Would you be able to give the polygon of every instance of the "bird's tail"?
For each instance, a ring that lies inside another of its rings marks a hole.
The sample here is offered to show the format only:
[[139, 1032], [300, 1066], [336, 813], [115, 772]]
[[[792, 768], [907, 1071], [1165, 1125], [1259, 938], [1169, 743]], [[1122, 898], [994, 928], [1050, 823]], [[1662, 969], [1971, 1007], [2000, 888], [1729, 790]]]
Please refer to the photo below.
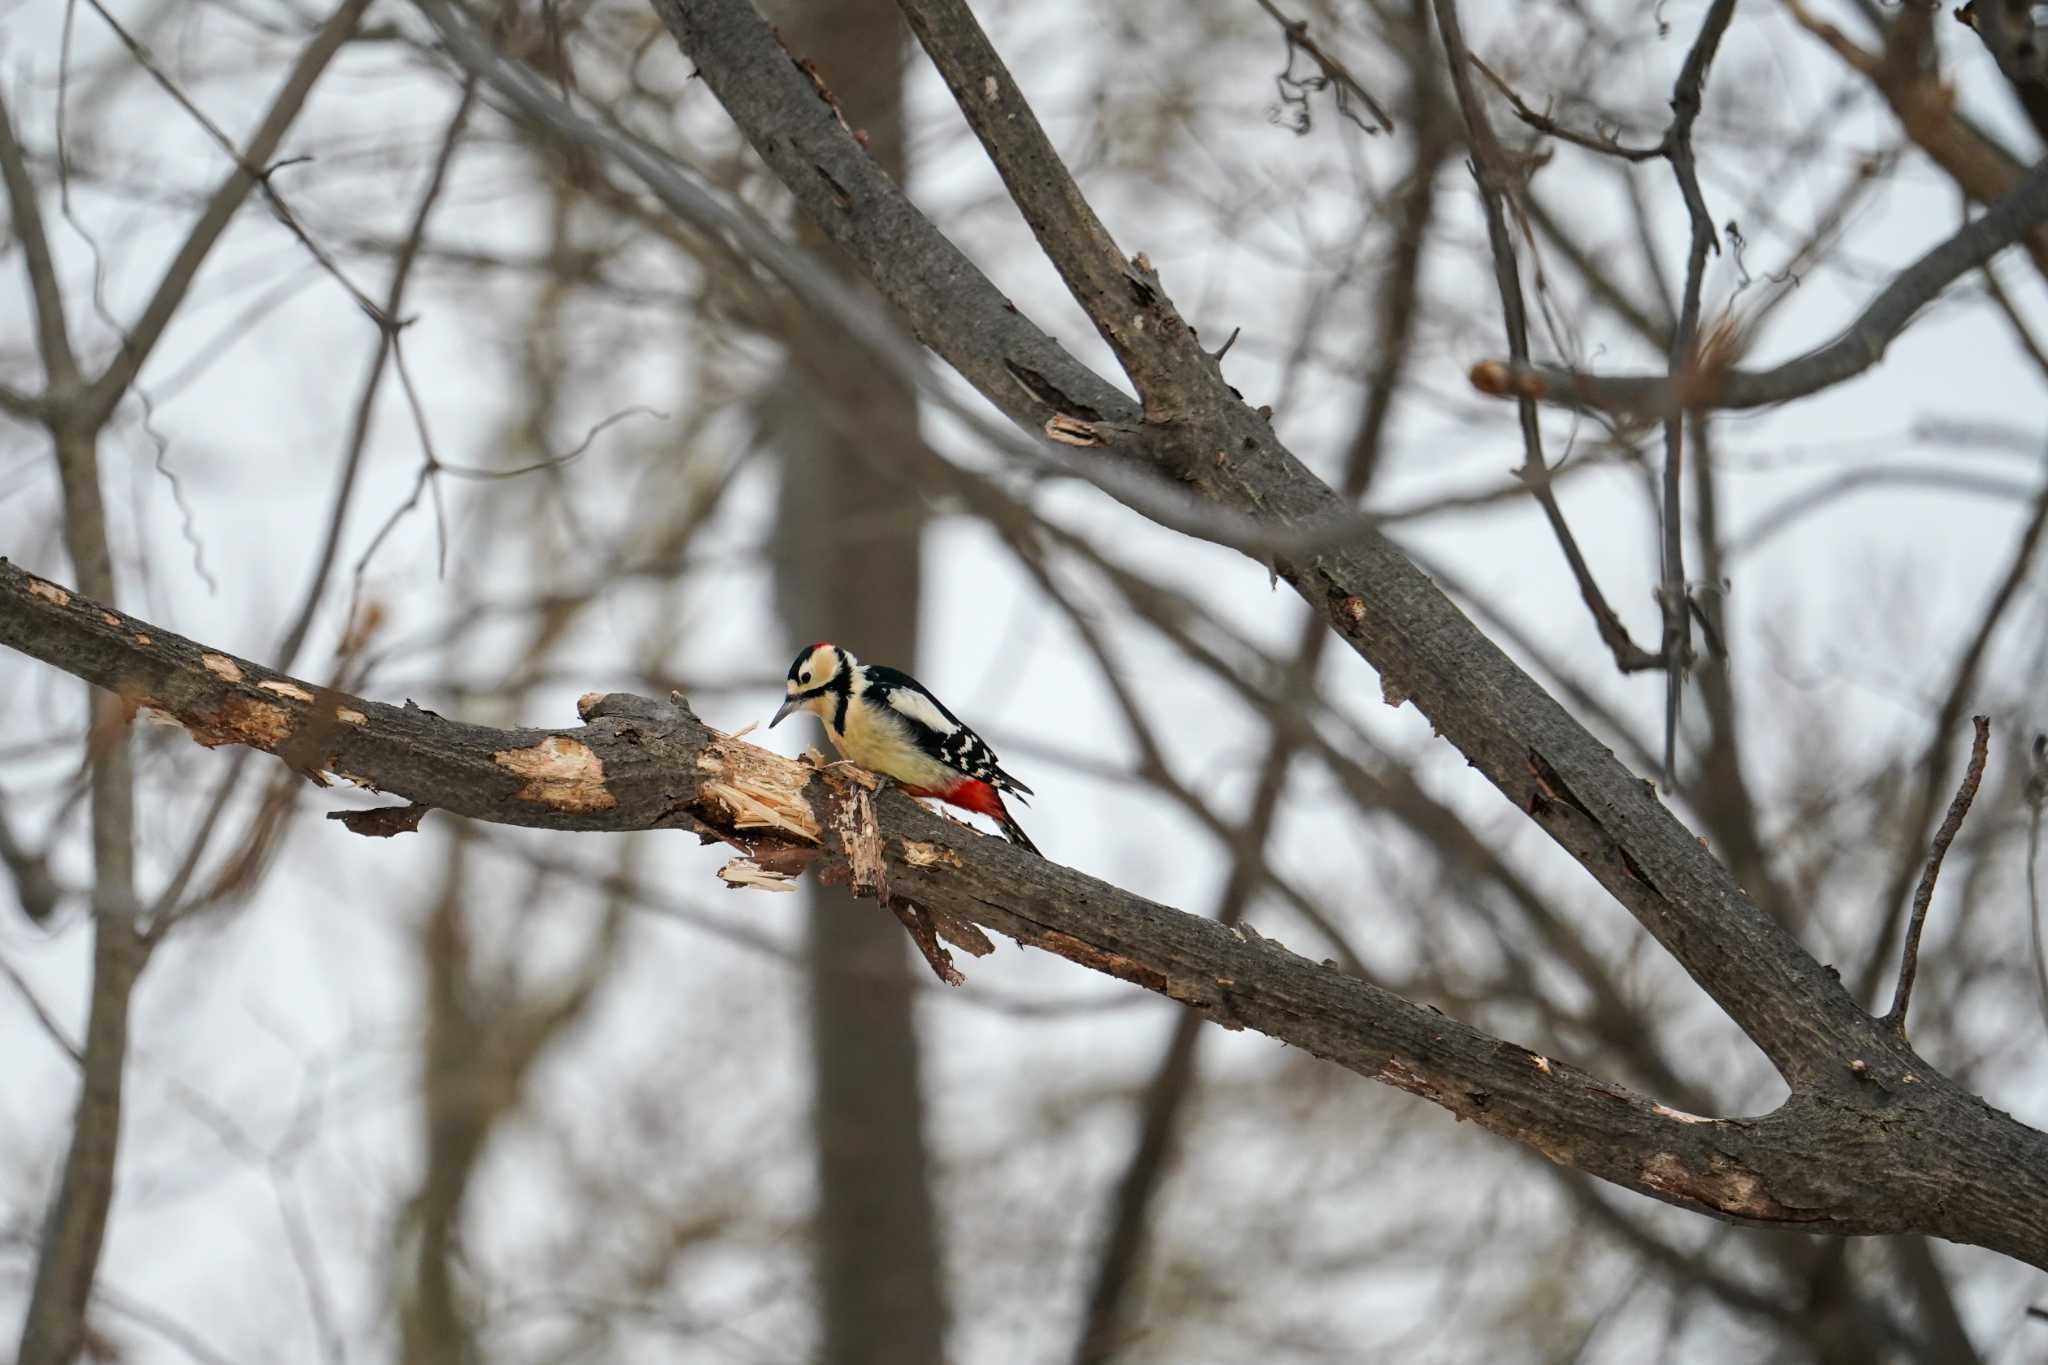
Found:
[[1010, 842], [1039, 857], [1045, 857], [1026, 834], [1004, 806], [995, 817], [1002, 830]]

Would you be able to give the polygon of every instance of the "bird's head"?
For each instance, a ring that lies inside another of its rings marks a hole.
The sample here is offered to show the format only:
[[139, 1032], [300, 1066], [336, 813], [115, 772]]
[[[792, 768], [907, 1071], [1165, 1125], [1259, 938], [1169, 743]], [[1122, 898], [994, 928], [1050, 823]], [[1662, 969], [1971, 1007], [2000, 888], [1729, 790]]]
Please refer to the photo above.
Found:
[[824, 716], [830, 708], [835, 687], [855, 665], [855, 659], [843, 649], [830, 643], [822, 642], [809, 646], [799, 654], [789, 669], [786, 682], [786, 699], [770, 723], [770, 728], [797, 711], [810, 711]]

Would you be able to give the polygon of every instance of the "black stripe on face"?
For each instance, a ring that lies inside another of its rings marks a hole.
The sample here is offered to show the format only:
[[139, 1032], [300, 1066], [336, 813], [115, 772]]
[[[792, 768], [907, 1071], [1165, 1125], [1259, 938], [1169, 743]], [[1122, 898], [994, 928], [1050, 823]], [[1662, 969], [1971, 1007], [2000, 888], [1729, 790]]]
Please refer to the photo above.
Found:
[[853, 690], [853, 673], [843, 650], [834, 645], [834, 651], [838, 661], [838, 670], [825, 685], [825, 689], [837, 693], [832, 728], [835, 734], [844, 735], [847, 714]]

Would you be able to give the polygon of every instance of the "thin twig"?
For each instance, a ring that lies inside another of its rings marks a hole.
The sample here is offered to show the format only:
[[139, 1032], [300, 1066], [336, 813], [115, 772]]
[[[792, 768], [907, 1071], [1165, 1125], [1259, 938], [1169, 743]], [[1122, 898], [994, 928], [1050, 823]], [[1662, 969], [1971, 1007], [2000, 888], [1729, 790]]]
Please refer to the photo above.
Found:
[[[1496, 135], [1470, 75], [1471, 55], [1465, 45], [1454, 0], [1434, 0], [1437, 19], [1459, 105], [1463, 111], [1473, 158], [1473, 170], [1484, 208], [1511, 358], [1525, 366], [1529, 355], [1526, 307], [1505, 205], [1518, 177]], [[1600, 589], [1550, 488], [1550, 471], [1544, 455], [1537, 406], [1532, 396], [1517, 402], [1525, 457], [1517, 474], [1529, 487], [1558, 541], [1599, 632], [1623, 673], [1661, 667], [1663, 656], [1637, 646]]]
[[[1287, 89], [1290, 83], [1303, 89], [1298, 98], [1301, 103], [1299, 132], [1306, 132], [1306, 98], [1312, 87], [1310, 83], [1291, 78], [1293, 52], [1298, 50], [1306, 54], [1322, 73], [1320, 81], [1334, 89], [1339, 113], [1370, 133], [1375, 131], [1394, 132], [1395, 125], [1391, 117], [1342, 62], [1328, 52], [1309, 34], [1307, 20], [1291, 20], [1269, 0], [1256, 1], [1281, 26], [1287, 45], [1289, 65], [1280, 78], [1283, 102], [1292, 102]], [[1363, 103], [1379, 126], [1377, 130], [1366, 126], [1347, 106], [1347, 93]]]
[[1965, 775], [1936, 834], [1920, 883], [1915, 892], [1898, 981], [1891, 1006], [1884, 1021], [1904, 1036], [1905, 1019], [1916, 974], [1921, 936], [1942, 863], [1980, 786], [1987, 756], [1990, 727], [1988, 716], [1973, 716], [1974, 738]]
[[1986, 291], [2005, 319], [2016, 340], [2040, 373], [2048, 377], [2048, 353], [2036, 338], [2007, 291], [1998, 280], [1996, 272], [1987, 261], [1979, 268]]
[[1752, 519], [1728, 544], [1727, 555], [1732, 559], [1744, 557], [1808, 516], [1857, 491], [1876, 488], [1915, 488], [1964, 496], [1984, 497], [2001, 502], [2016, 502], [2038, 489], [2022, 481], [1957, 469], [1952, 462], [1855, 468], [1826, 478], [1788, 496]]
[[110, 1287], [102, 1285], [94, 1287], [93, 1300], [96, 1307], [151, 1331], [182, 1351], [198, 1365], [240, 1365], [235, 1359], [215, 1349], [190, 1328], [160, 1310]]
[[1531, 128], [1588, 150], [1636, 162], [1658, 159], [1666, 154], [1668, 140], [1649, 147], [1630, 147], [1603, 133], [1582, 133], [1558, 122], [1549, 115], [1533, 109], [1511, 88], [1509, 84], [1476, 54], [1470, 54], [1469, 60], [1506, 99], [1517, 116]]
[[[1633, 331], [1657, 347], [1669, 336], [1672, 321], [1661, 289], [1652, 303], [1633, 298], [1628, 286], [1612, 271], [1613, 258], [1606, 253], [1596, 253], [1572, 236], [1566, 225], [1533, 189], [1522, 197], [1525, 217], [1542, 237], [1545, 245], [1571, 265], [1588, 289]], [[1661, 269], [1657, 256], [1648, 254], [1645, 259], [1655, 276]], [[1625, 186], [1633, 187], [1637, 178], [1624, 172], [1620, 177]], [[1659, 312], [1657, 318], [1650, 315], [1652, 306]]]
[[1972, 700], [1990, 645], [2028, 576], [2048, 527], [2048, 481], [2044, 481], [2036, 496], [2029, 520], [2022, 532], [2006, 570], [1958, 664], [1931, 731], [1928, 746], [1917, 766], [1919, 797], [1903, 824], [1900, 856], [1881, 902], [1887, 915], [1875, 950], [1857, 987], [1859, 998], [1870, 998], [1876, 990], [1906, 910], [1905, 892], [1914, 861], [1910, 854], [1926, 839], [1937, 801], [1934, 783], [1942, 767], [1946, 746]]
[[0, 976], [4, 976], [13, 987], [45, 1033], [56, 1046], [82, 1068], [85, 1063], [85, 1057], [78, 1044], [65, 1031], [30, 985], [8, 961], [0, 957]]
[[406, 292], [432, 211], [439, 199], [476, 98], [477, 76], [466, 74], [457, 106], [450, 118], [405, 235], [397, 251], [383, 307], [369, 314], [378, 321], [376, 347], [352, 418], [349, 442], [314, 572], [291, 625], [275, 651], [275, 666], [282, 671], [290, 671], [309, 631], [337, 556], [341, 535], [365, 453], [376, 401], [398, 338], [398, 326], [389, 321], [402, 315]]
[[261, 191], [276, 217], [313, 257], [323, 271], [335, 280], [361, 309], [382, 325], [391, 325], [392, 319], [346, 276], [333, 256], [312, 237], [271, 182], [276, 171], [307, 158], [297, 158], [275, 165], [265, 165], [242, 153], [227, 134], [191, 100], [189, 96], [157, 66], [147, 49], [97, 0], [85, 0], [129, 52], [133, 60], [182, 108]]
[[[1675, 388], [1681, 377], [1702, 366], [1697, 339], [1704, 270], [1709, 249], [1719, 252], [1718, 238], [1699, 185], [1691, 139], [1692, 128], [1701, 109], [1707, 71], [1733, 14], [1735, 0], [1715, 0], [1681, 69], [1672, 96], [1673, 117], [1663, 144], [1688, 211], [1691, 236], [1679, 316], [1669, 349], [1670, 374]], [[1667, 671], [1663, 781], [1668, 789], [1674, 783], [1677, 735], [1686, 674], [1692, 659], [1691, 620], [1686, 594], [1682, 508], [1685, 414], [1675, 409], [1665, 417], [1666, 457], [1662, 474], [1662, 582], [1658, 596], [1665, 623], [1661, 650]]]
[[[1972, 199], [1988, 205], [2007, 195], [2018, 183], [2027, 167], [1959, 112], [1953, 89], [1930, 57], [1934, 43], [1933, 25], [1942, 7], [1914, 4], [1898, 5], [1898, 15], [1885, 26], [1881, 53], [1859, 48], [1831, 24], [1817, 18], [1798, 0], [1783, 0], [1788, 14], [1875, 89], [1888, 102], [1904, 133]], [[2021, 241], [2038, 271], [2048, 276], [2048, 230], [2035, 228]]]
[[343, 0], [303, 49], [256, 132], [242, 150], [229, 149], [236, 165], [207, 203], [112, 361], [92, 384], [85, 406], [87, 418], [102, 424], [125, 395], [186, 296], [203, 263], [251, 191], [264, 180], [269, 161], [310, 96], [312, 88], [353, 32], [370, 0]]
[[1383, 437], [1398, 394], [1406, 391], [1401, 382], [1413, 355], [1417, 319], [1421, 314], [1422, 267], [1436, 211], [1436, 183], [1440, 170], [1457, 149], [1456, 125], [1443, 113], [1440, 86], [1430, 54], [1427, 0], [1411, 0], [1402, 50], [1408, 56], [1410, 97], [1407, 115], [1415, 132], [1415, 150], [1394, 212], [1395, 236], [1375, 305], [1378, 318], [1376, 356], [1365, 376], [1367, 395], [1362, 415], [1347, 448], [1341, 491], [1347, 503], [1355, 504], [1367, 493], [1389, 447]]

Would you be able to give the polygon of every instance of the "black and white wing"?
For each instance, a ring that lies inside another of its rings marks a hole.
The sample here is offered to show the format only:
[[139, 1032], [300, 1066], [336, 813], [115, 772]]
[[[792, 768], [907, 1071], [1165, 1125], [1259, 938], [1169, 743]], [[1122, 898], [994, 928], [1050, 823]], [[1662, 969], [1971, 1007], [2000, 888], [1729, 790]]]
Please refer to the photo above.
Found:
[[986, 782], [1002, 790], [1022, 796], [1033, 795], [1030, 789], [1003, 770], [994, 751], [926, 688], [904, 672], [884, 666], [866, 665], [867, 695], [875, 703], [886, 706], [905, 721], [914, 740], [925, 753], [961, 773]]

